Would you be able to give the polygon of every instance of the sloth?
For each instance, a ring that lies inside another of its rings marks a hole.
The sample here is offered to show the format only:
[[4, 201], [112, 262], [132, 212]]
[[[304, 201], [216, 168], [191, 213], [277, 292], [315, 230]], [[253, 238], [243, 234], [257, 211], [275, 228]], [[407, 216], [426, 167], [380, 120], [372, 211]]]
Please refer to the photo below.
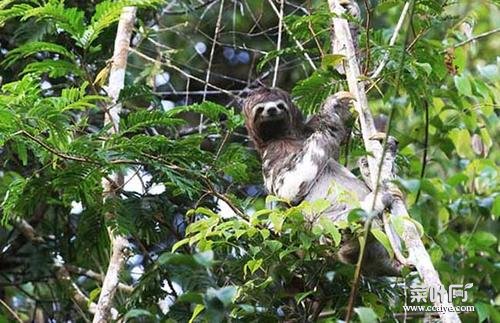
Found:
[[[331, 204], [323, 214], [334, 222], [346, 221], [350, 210], [361, 207], [367, 210], [371, 207], [372, 196], [370, 188], [337, 161], [341, 145], [348, 134], [346, 123], [350, 117], [349, 106], [352, 96], [347, 92], [339, 92], [327, 98], [318, 113], [307, 122], [301, 112], [292, 102], [287, 92], [276, 88], [259, 88], [248, 95], [243, 104], [243, 112], [245, 119], [245, 125], [250, 138], [261, 158], [264, 183], [268, 193], [288, 201], [293, 205], [297, 205], [303, 201], [328, 200]], [[402, 265], [391, 258], [385, 248], [374, 238], [370, 236], [365, 251], [363, 267], [364, 274], [374, 276], [398, 276]], [[342, 263], [356, 264], [359, 253], [358, 239], [345, 232], [337, 256]], [[377, 204], [375, 209], [381, 213], [386, 205]], [[305, 219], [313, 224], [318, 219], [313, 217]]]

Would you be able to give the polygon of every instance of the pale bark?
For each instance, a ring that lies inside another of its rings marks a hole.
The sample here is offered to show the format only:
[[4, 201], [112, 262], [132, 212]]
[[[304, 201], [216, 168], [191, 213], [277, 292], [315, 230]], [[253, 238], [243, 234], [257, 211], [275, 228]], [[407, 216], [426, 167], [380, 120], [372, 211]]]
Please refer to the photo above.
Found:
[[[100, 274], [94, 271], [88, 269], [82, 268], [67, 264], [68, 265], [64, 265], [65, 269], [69, 272], [75, 274], [84, 276], [102, 283], [104, 279], [103, 275]], [[119, 283], [118, 285], [118, 289], [124, 292], [128, 293], [132, 293], [134, 289], [133, 288], [132, 286], [123, 283]]]
[[[394, 30], [393, 34], [389, 42], [389, 46], [394, 46], [396, 42], [399, 32], [401, 29], [404, 21], [408, 12], [410, 6], [410, 2], [408, 1], [407, 1], [404, 6], [402, 12]], [[388, 61], [389, 57], [389, 53], [385, 51], [385, 53], [382, 60], [379, 65], [371, 76], [372, 79], [375, 79], [380, 76], [381, 73]]]
[[[119, 115], [121, 111], [121, 104], [117, 101], [121, 90], [124, 86], [125, 74], [130, 41], [134, 27], [136, 11], [136, 7], [125, 7], [122, 11], [118, 25], [114, 46], [114, 50], [107, 91], [112, 103], [105, 113], [105, 126], [111, 124], [109, 132], [112, 134], [118, 132], [119, 128]], [[113, 299], [119, 284], [119, 275], [125, 262], [125, 251], [128, 246], [127, 238], [112, 231], [112, 228], [108, 228], [109, 235], [112, 248], [109, 263], [100, 294], [93, 322], [98, 323], [110, 321], [111, 308]], [[123, 174], [116, 173], [109, 176], [109, 180], [103, 178], [104, 200], [113, 196], [117, 187], [123, 182]], [[108, 220], [112, 220], [116, 215], [109, 212], [106, 216]]]
[[[328, 0], [330, 10], [337, 16], [332, 19], [334, 32], [331, 36], [344, 45], [345, 60], [347, 60], [346, 73], [349, 89], [356, 99], [354, 105], [359, 117], [362, 133], [363, 140], [368, 154], [368, 161], [372, 183], [374, 188], [379, 180], [386, 178], [390, 178], [392, 175], [383, 170], [380, 177], [378, 169], [383, 152], [383, 148], [379, 141], [371, 140], [376, 133], [372, 115], [369, 109], [364, 83], [360, 76], [360, 71], [351, 34], [348, 23], [342, 16], [344, 9], [339, 3], [339, 0]], [[448, 296], [432, 263], [430, 257], [421, 241], [419, 233], [414, 223], [407, 219], [408, 215], [405, 204], [400, 198], [396, 197], [391, 210], [392, 217], [404, 217], [404, 230], [402, 236], [409, 254], [409, 260], [417, 269], [423, 282], [427, 287], [442, 291], [443, 303], [439, 299], [434, 302], [434, 306], [447, 307], [453, 306], [448, 300]], [[442, 322], [461, 322], [456, 312], [439, 312], [439, 314]]]

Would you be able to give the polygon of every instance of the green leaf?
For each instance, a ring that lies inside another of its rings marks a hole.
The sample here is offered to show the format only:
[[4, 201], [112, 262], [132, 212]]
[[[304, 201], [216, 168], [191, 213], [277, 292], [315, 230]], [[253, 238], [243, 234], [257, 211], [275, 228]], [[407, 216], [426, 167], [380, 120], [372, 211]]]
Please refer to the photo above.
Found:
[[467, 158], [471, 159], [475, 157], [472, 148], [472, 142], [470, 134], [467, 129], [452, 129], [448, 136], [452, 141], [456, 149], [457, 153], [460, 157]]
[[314, 291], [309, 291], [305, 292], [299, 293], [294, 296], [294, 298], [297, 304], [299, 304], [306, 298], [310, 295], [314, 294]]
[[321, 216], [319, 222], [324, 229], [330, 236], [333, 240], [336, 247], [337, 246], [339, 245], [341, 241], [341, 235], [338, 229], [332, 220], [331, 220], [325, 216]]
[[14, 211], [18, 204], [22, 199], [24, 190], [28, 182], [25, 178], [20, 177], [16, 177], [10, 183], [6, 192], [1, 206], [3, 209], [1, 222], [4, 226], [9, 219], [14, 216]]
[[463, 95], [472, 97], [472, 87], [469, 79], [466, 75], [462, 74], [460, 75], [455, 75], [454, 78], [454, 82], [457, 89], [459, 93]]
[[249, 269], [251, 274], [252, 274], [261, 267], [262, 263], [263, 263], [263, 259], [259, 258], [260, 259], [253, 259], [249, 261], [245, 264], [244, 269], [245, 274], [246, 276], [246, 271], [247, 267]]
[[336, 65], [341, 64], [345, 57], [344, 55], [336, 54], [327, 54], [323, 56], [321, 63], [321, 67], [326, 69], [326, 68], [338, 66]]
[[474, 304], [474, 305], [478, 315], [478, 322], [482, 322], [489, 318], [490, 317], [487, 304], [480, 302], [478, 302]]
[[190, 242], [190, 238], [185, 238], [181, 240], [176, 242], [172, 247], [172, 252], [174, 252], [179, 248], [184, 245], [188, 244]]
[[371, 232], [376, 239], [382, 244], [389, 254], [389, 255], [392, 259], [394, 256], [394, 252], [391, 246], [389, 239], [386, 234], [385, 232], [384, 232], [380, 229], [376, 228], [372, 228], [370, 232]]
[[497, 237], [491, 233], [484, 231], [479, 231], [473, 234], [471, 242], [479, 248], [486, 248], [491, 246], [496, 243], [497, 243]]
[[189, 323], [193, 323], [194, 321], [205, 308], [206, 307], [202, 304], [197, 304], [194, 309], [193, 312], [193, 313], [189, 321]]
[[427, 76], [429, 76], [432, 72], [432, 68], [430, 64], [428, 63], [424, 63], [416, 62], [415, 65], [424, 70]]
[[[185, 124], [184, 120], [172, 117], [162, 111], [154, 110], [156, 111], [141, 110], [129, 114], [123, 118], [120, 119], [120, 130], [122, 134], [139, 131], [140, 129], [144, 129], [150, 127], [170, 127], [179, 126]], [[164, 136], [156, 136], [155, 139], [160, 139], [167, 140]]]
[[93, 302], [98, 299], [101, 291], [101, 288], [97, 287], [98, 288], [94, 288], [89, 294], [88, 304], [90, 305]]
[[389, 0], [381, 2], [376, 6], [376, 10], [382, 12], [388, 12], [388, 10], [398, 5], [399, 2], [394, 0]]
[[307, 78], [298, 82], [295, 86], [292, 91], [293, 96], [295, 97], [298, 105], [306, 114], [310, 114], [316, 112], [327, 97], [336, 90], [334, 72], [330, 69], [326, 71], [322, 69], [319, 69], [315, 71]]
[[329, 200], [325, 199], [317, 199], [310, 204], [311, 206], [311, 211], [315, 213], [316, 214], [320, 214], [323, 212], [331, 206], [331, 202]]
[[486, 153], [492, 147], [493, 143], [493, 142], [489, 133], [487, 129], [485, 128], [481, 128], [480, 130], [480, 134]]
[[117, 22], [120, 17], [123, 8], [127, 6], [140, 7], [151, 7], [162, 2], [157, 0], [125, 0], [117, 2], [104, 1], [96, 5], [94, 16], [92, 17], [90, 25], [84, 31], [79, 41], [82, 47], [89, 48], [92, 44], [105, 29]]
[[349, 223], [356, 223], [362, 221], [368, 217], [366, 211], [360, 208], [356, 208], [349, 211], [348, 218], [347, 218]]
[[187, 106], [180, 106], [176, 107], [164, 112], [167, 115], [171, 117], [175, 116], [181, 113], [192, 112], [202, 114], [208, 118], [214, 121], [219, 121], [219, 117], [223, 115], [230, 115], [233, 111], [223, 106], [218, 104], [210, 101], [206, 101], [199, 104], [195, 104]]
[[287, 249], [283, 251], [282, 250], [279, 254], [279, 259], [281, 260], [285, 257], [290, 254], [298, 251], [300, 249], [296, 247], [292, 247], [294, 248]]
[[405, 217], [403, 217], [403, 220], [407, 220], [412, 222], [415, 226], [418, 232], [420, 237], [422, 237], [425, 233], [424, 229], [421, 223], [418, 221], [412, 218], [411, 219], [408, 215]]
[[26, 166], [28, 163], [28, 151], [25, 143], [21, 141], [16, 141], [14, 146], [16, 150], [16, 152], [18, 156], [21, 161], [23, 166]]
[[379, 321], [377, 315], [373, 309], [366, 307], [358, 307], [353, 310], [357, 313], [361, 323], [371, 323]]
[[283, 246], [283, 245], [280, 241], [272, 240], [268, 240], [270, 241], [265, 241], [265, 244], [270, 248], [272, 252], [276, 252], [282, 248]]
[[398, 178], [397, 182], [408, 191], [414, 193], [416, 193], [420, 187], [420, 180], [418, 179], [401, 179], [403, 178], [399, 179]]
[[399, 236], [402, 236], [404, 232], [404, 218], [400, 216], [390, 216], [390, 220], [396, 232]]
[[126, 321], [129, 319], [133, 318], [137, 318], [143, 316], [154, 317], [153, 314], [146, 310], [142, 309], [131, 309], [125, 314], [124, 319]]
[[500, 195], [497, 195], [493, 203], [492, 210], [492, 215], [497, 218], [499, 218], [500, 216]]
[[208, 268], [212, 266], [214, 257], [214, 252], [211, 250], [207, 250], [209, 251], [202, 252], [194, 255], [194, 259], [196, 262], [204, 267]]
[[22, 20], [27, 20], [32, 17], [36, 19], [41, 19], [55, 23], [57, 27], [70, 34], [73, 39], [78, 40], [82, 34], [85, 27], [84, 18], [85, 13], [77, 8], [65, 8], [63, 2], [55, 1], [48, 1], [44, 6], [32, 8], [24, 13]]
[[6, 132], [9, 130], [14, 130], [16, 125], [16, 115], [11, 111], [5, 108], [0, 108], [0, 132], [8, 133]]
[[[38, 53], [43, 52], [48, 52], [61, 55], [62, 56], [68, 58], [74, 62], [75, 61], [75, 57], [73, 53], [69, 51], [63, 46], [57, 44], [46, 42], [29, 42], [10, 51], [8, 53], [2, 64], [3, 64], [7, 67], [13, 64], [19, 60]], [[52, 62], [58, 62], [53, 60], [52, 60]]]
[[234, 286], [227, 286], [219, 289], [209, 288], [206, 293], [208, 298], [209, 299], [216, 298], [222, 302], [224, 306], [227, 306], [231, 304], [234, 300], [236, 296], [237, 290], [238, 289]]
[[278, 212], [273, 212], [275, 213], [270, 214], [269, 218], [273, 226], [275, 232], [279, 232], [283, 229], [282, 228], [284, 221], [284, 217], [282, 213]]
[[163, 253], [157, 260], [158, 264], [163, 265], [167, 264], [174, 265], [183, 265], [194, 268], [199, 268], [200, 266], [198, 262], [190, 255], [181, 254], [177, 253], [172, 253], [166, 252], [168, 253]]
[[289, 201], [285, 199], [283, 199], [273, 195], [267, 195], [265, 201], [266, 205], [270, 204], [274, 202], [282, 202], [288, 204], [289, 204]]
[[203, 296], [201, 293], [191, 292], [188, 292], [181, 294], [177, 299], [176, 301], [179, 302], [193, 303], [198, 304], [202, 304], [203, 302]]

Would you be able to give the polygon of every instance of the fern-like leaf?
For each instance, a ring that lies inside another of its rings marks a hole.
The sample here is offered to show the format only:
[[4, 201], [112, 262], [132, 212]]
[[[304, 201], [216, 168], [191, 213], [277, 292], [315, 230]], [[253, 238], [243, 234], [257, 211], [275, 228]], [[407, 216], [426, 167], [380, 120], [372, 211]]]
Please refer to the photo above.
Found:
[[195, 104], [187, 106], [181, 106], [171, 109], [166, 112], [167, 115], [174, 116], [180, 113], [187, 112], [193, 112], [205, 115], [210, 119], [216, 121], [222, 115], [228, 115], [232, 111], [223, 106], [212, 102], [206, 101], [199, 104]]
[[174, 118], [161, 111], [146, 111], [143, 110], [131, 113], [125, 117], [120, 120], [120, 128], [124, 133], [132, 132], [148, 127], [160, 126], [167, 127], [179, 126], [185, 123], [183, 119]]
[[47, 73], [49, 77], [55, 78], [60, 77], [71, 75], [81, 76], [83, 72], [77, 67], [74, 63], [63, 60], [42, 60], [44, 61], [29, 63], [24, 69], [22, 74], [32, 74], [41, 75]]
[[14, 49], [9, 52], [3, 62], [7, 67], [19, 60], [38, 53], [41, 52], [48, 52], [52, 53], [59, 54], [70, 59], [70, 60], [75, 61], [75, 55], [62, 46], [53, 43], [45, 42], [31, 42]]
[[27, 4], [17, 4], [8, 9], [3, 9], [11, 2], [6, 0], [7, 4], [2, 3], [2, 7], [0, 10], [0, 26], [4, 26], [5, 22], [13, 18], [22, 16], [28, 11], [32, 9], [33, 9], [33, 7]]
[[30, 18], [34, 18], [38, 20], [42, 19], [46, 19], [54, 22], [56, 26], [71, 35], [72, 38], [78, 41], [81, 37], [85, 29], [85, 21], [84, 12], [76, 8], [65, 8], [63, 1], [51, 0], [43, 6], [30, 9], [23, 13], [22, 21]]
[[144, 7], [152, 7], [164, 1], [152, 0], [128, 0], [126, 1], [113, 2], [109, 1], [104, 1], [98, 4], [95, 11], [90, 24], [83, 33], [79, 43], [83, 48], [88, 48], [92, 45], [93, 41], [97, 39], [101, 32], [111, 25], [118, 21], [123, 8], [127, 6]]

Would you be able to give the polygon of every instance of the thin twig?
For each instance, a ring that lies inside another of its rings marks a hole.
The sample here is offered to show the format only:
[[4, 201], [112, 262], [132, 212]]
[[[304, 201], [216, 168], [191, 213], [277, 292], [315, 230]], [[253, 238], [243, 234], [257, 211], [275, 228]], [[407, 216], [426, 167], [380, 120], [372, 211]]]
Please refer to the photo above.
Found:
[[[424, 149], [422, 159], [422, 165], [420, 175], [420, 181], [422, 181], [425, 175], [425, 173], [427, 162], [428, 149], [429, 131], [429, 104], [428, 102], [425, 98], [423, 103], [424, 111], [425, 124], [424, 141]], [[420, 184], [416, 195], [414, 204], [417, 204], [418, 201], [421, 193], [421, 187], [422, 185]]]
[[[98, 273], [91, 270], [78, 267], [73, 265], [67, 264], [63, 265], [67, 271], [75, 274], [82, 275], [97, 281], [102, 282], [104, 278], [103, 277], [102, 275]], [[131, 286], [121, 283], [119, 283], [118, 286], [119, 289], [129, 293], [133, 292], [134, 288]]]
[[[311, 20], [309, 18], [308, 23], [308, 28], [315, 42], [321, 57], [322, 58], [323, 58], [325, 54], [320, 43], [320, 42], [317, 37], [317, 34], [313, 28]], [[307, 0], [307, 2], [308, 10], [306, 10], [306, 14], [309, 16], [311, 15], [312, 7], [311, 0]]]
[[54, 275], [60, 283], [67, 284], [67, 286], [72, 300], [75, 304], [81, 310], [82, 316], [86, 310], [87, 311], [94, 314], [96, 313], [97, 305], [96, 303], [90, 301], [90, 300], [76, 284], [72, 281], [68, 271], [65, 267], [60, 267], [55, 269]]
[[203, 94], [209, 95], [213, 95], [226, 94], [226, 92], [229, 92], [235, 95], [240, 95], [243, 93], [250, 92], [250, 90], [246, 88], [245, 89], [237, 90], [227, 90], [224, 92], [219, 90], [195, 91], [188, 91], [190, 90], [182, 91], [161, 91], [153, 92], [153, 94], [158, 95], [205, 95]]
[[[133, 48], [129, 48], [129, 51], [134, 53], [140, 57], [144, 59], [153, 63], [163, 65], [175, 70], [176, 71], [180, 73], [186, 77], [197, 81], [203, 84], [206, 82], [202, 79], [190, 74], [178, 67], [168, 62], [162, 62], [155, 59], [146, 55], [139, 51]], [[230, 91], [228, 91], [222, 88], [216, 86], [212, 84], [208, 83], [208, 87], [212, 88], [221, 92], [231, 97], [236, 98], [238, 97]]]
[[[278, 29], [278, 36], [276, 50], [278, 53], [281, 49], [282, 35], [283, 20], [284, 10], [284, 0], [280, 0], [280, 9], [278, 17], [279, 18]], [[276, 87], [277, 78], [279, 69], [280, 55], [277, 55], [275, 60], [275, 64], [273, 77], [272, 82], [272, 87]]]
[[[451, 46], [451, 47], [455, 48], [463, 46], [469, 43], [482, 38], [489, 36], [498, 32], [500, 32], [500, 27], [495, 29], [494, 29], [475, 36], [461, 42], [455, 44]], [[446, 51], [447, 50], [443, 50], [442, 53], [445, 53]]]
[[0, 298], [0, 304], [2, 304], [16, 321], [22, 323], [23, 321], [9, 305]]
[[[206, 92], [210, 79], [210, 75], [215, 51], [216, 41], [215, 41], [218, 37], [218, 35], [220, 31], [222, 16], [224, 4], [224, 0], [221, 0], [220, 2], [218, 15], [215, 28], [214, 35], [214, 40], [212, 43], [209, 59], [207, 71], [205, 78], [204, 91]], [[204, 116], [203, 114], [200, 114], [199, 129], [199, 133], [202, 133], [203, 120]], [[204, 102], [206, 99], [206, 93], [205, 93], [204, 93], [202, 101]]]
[[[410, 1], [407, 1], [404, 6], [402, 10], [401, 14], [396, 26], [389, 42], [389, 46], [394, 46], [401, 28], [406, 17], [410, 6]], [[389, 60], [389, 53], [386, 51], [384, 55], [382, 60], [377, 68], [373, 73], [371, 76], [372, 79], [378, 78], [380, 74]]]
[[[63, 159], [68, 160], [82, 162], [95, 165], [101, 166], [105, 166], [107, 164], [89, 158], [77, 156], [69, 155], [59, 151], [52, 147], [46, 144], [46, 143], [34, 136], [24, 130], [21, 130], [16, 133], [21, 134], [36, 142], [45, 149], [55, 155]], [[148, 165], [148, 163], [139, 160], [121, 159], [117, 159], [108, 161], [109, 164], [114, 165], [119, 165], [123, 164], [128, 165]], [[155, 156], [142, 152], [141, 155], [149, 159], [153, 159], [162, 162], [167, 168], [171, 168], [173, 170], [185, 171], [187, 170], [176, 165], [172, 165], [160, 157]]]
[[21, 131], [16, 132], [25, 136], [34, 141], [47, 150], [53, 154], [61, 158], [69, 160], [83, 162], [88, 163], [99, 164], [98, 162], [82, 157], [68, 155], [56, 150], [39, 139], [32, 135], [28, 132], [24, 130], [19, 130]]
[[370, 58], [371, 54], [370, 47], [370, 36], [371, 16], [372, 12], [371, 11], [370, 4], [368, 0], [364, 0], [364, 2], [366, 13], [365, 33], [366, 37], [365, 51], [366, 53], [364, 71], [363, 69], [363, 74], [369, 73], [368, 72], [368, 71], [370, 64]]
[[[290, 36], [293, 39], [297, 46], [301, 51], [306, 59], [313, 70], [317, 70], [317, 68], [309, 55], [306, 51], [302, 44], [300, 42], [293, 34], [289, 29], [286, 23], [283, 22], [283, 27], [285, 30]], [[268, 0], [268, 2], [277, 16], [279, 17], [280, 16], [280, 12], [275, 5], [272, 0]]]
[[210, 5], [216, 1], [218, 0], [207, 0], [206, 2], [202, 3], [195, 7], [180, 11], [174, 11], [166, 10], [161, 13], [164, 15], [184, 15], [190, 13], [191, 13], [200, 9], [202, 9]]

